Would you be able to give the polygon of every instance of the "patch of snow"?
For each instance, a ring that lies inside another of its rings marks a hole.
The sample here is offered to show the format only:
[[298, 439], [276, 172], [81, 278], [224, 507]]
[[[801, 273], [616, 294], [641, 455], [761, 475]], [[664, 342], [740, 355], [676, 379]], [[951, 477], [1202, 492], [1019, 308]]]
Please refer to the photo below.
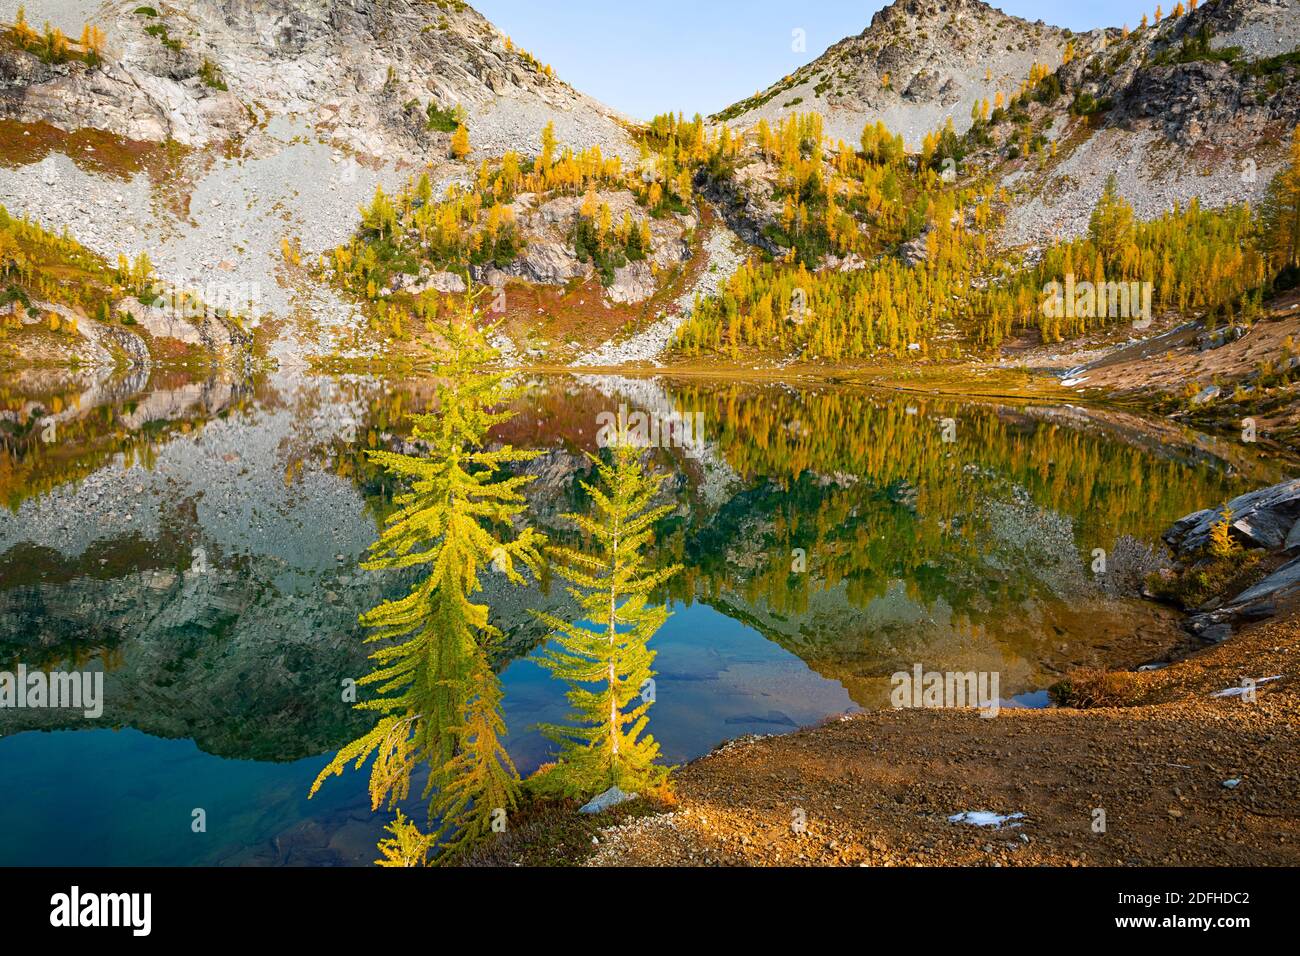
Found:
[[[1250, 688], [1243, 686], [1231, 687], [1212, 693], [1211, 696], [1217, 698], [1223, 698], [1238, 697], [1244, 695]], [[1262, 684], [1267, 683], [1281, 679], [1285, 675], [1277, 675], [1271, 677], [1261, 678], [1254, 681], [1254, 686], [1258, 686]]]
[[[1020, 812], [1004, 815], [989, 811], [964, 811], [947, 817], [949, 823], [965, 823], [980, 827], [1000, 828], [1010, 821], [1023, 819], [1025, 815]], [[1015, 827], [1021, 826], [1021, 823], [1011, 823], [1010, 826]]]

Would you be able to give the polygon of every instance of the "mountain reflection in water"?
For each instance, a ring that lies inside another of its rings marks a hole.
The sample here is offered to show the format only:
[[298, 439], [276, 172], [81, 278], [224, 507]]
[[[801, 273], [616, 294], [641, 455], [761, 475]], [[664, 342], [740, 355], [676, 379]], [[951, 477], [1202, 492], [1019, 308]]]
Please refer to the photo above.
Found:
[[[0, 829], [7, 834], [0, 863], [369, 864], [384, 821], [370, 813], [364, 774], [347, 773], [308, 804], [307, 786], [336, 749], [368, 727], [340, 696], [340, 681], [368, 670], [358, 615], [410, 587], [410, 575], [359, 569], [399, 488], [363, 454], [377, 448], [411, 451], [408, 414], [432, 410], [433, 382], [281, 374], [259, 381], [124, 380], [7, 381], [0, 405], [0, 666], [105, 669], [105, 715], [92, 723], [69, 711], [0, 709]], [[1129, 596], [1164, 528], [1176, 518], [1280, 477], [1248, 450], [1111, 413], [897, 395], [854, 387], [716, 384], [693, 381], [556, 376], [531, 378], [496, 440], [545, 453], [524, 465], [530, 518], [557, 543], [574, 540], [559, 516], [578, 507], [601, 414], [626, 406], [664, 419], [675, 413], [703, 423], [703, 449], [656, 449], [674, 511], [660, 524], [655, 560], [686, 566], [667, 586], [674, 614], [655, 638], [658, 689], [650, 726], [670, 763], [691, 759], [740, 734], [784, 732], [855, 707], [887, 707], [891, 673], [903, 669], [1000, 671], [1002, 696], [1035, 702], [1066, 666], [1096, 661], [1134, 665], [1171, 640], [1176, 625], [1164, 611]], [[486, 598], [503, 633], [491, 661], [503, 680], [508, 749], [524, 775], [546, 759], [548, 743], [533, 728], [563, 715], [562, 687], [531, 660], [547, 633], [527, 610], [568, 611], [560, 586], [505, 587], [488, 579]], [[190, 831], [193, 808], [207, 810], [208, 832]], [[1107, 555], [1105, 574], [1092, 572], [1097, 548]], [[53, 442], [42, 437], [49, 417], [58, 422]]]

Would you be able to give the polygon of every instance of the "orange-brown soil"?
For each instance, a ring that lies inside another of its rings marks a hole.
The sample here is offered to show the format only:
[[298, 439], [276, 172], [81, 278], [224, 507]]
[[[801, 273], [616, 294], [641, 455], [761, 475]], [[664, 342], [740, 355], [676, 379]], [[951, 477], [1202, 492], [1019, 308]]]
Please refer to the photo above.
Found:
[[[856, 714], [791, 734], [734, 741], [675, 773], [673, 798], [632, 802], [589, 823], [551, 808], [523, 821], [522, 831], [482, 855], [481, 862], [582, 862], [603, 865], [1300, 865], [1300, 682], [1295, 671], [1300, 645], [1300, 615], [1290, 614], [1254, 625], [1230, 640], [1154, 672], [1115, 672], [1113, 682], [1128, 706], [1085, 709], [1005, 710], [988, 720], [974, 711], [910, 710]], [[1025, 815], [994, 829], [949, 821], [950, 815], [976, 810]], [[1257, 686], [1256, 701], [1211, 695], [1250, 678], [1282, 677]], [[1097, 832], [1098, 809], [1105, 813], [1105, 832]]]

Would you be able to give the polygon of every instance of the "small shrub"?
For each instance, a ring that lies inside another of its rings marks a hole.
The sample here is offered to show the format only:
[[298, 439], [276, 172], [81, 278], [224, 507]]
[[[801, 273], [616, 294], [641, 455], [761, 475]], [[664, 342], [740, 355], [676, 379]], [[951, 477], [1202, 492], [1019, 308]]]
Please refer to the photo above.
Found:
[[431, 131], [451, 133], [456, 131], [459, 125], [455, 108], [441, 109], [431, 101], [426, 108], [427, 129]]
[[1103, 707], [1119, 707], [1132, 706], [1140, 702], [1142, 695], [1142, 688], [1137, 675], [1131, 672], [1109, 670], [1104, 668], [1082, 667], [1071, 670], [1064, 679], [1049, 688], [1049, 696], [1058, 706], [1081, 709]]
[[220, 66], [205, 57], [199, 71], [200, 80], [208, 87], [222, 91], [227, 91], [228, 87], [221, 70]]
[[1197, 609], [1209, 602], [1245, 586], [1249, 578], [1262, 559], [1262, 552], [1256, 551], [1247, 552], [1238, 549], [1224, 556], [1208, 556], [1177, 573], [1157, 573], [1148, 577], [1146, 584], [1148, 591], [1157, 598], [1189, 611]]
[[1225, 507], [1220, 520], [1211, 525], [1209, 553], [1216, 558], [1226, 558], [1239, 551], [1240, 547], [1231, 535], [1233, 513], [1230, 508]]
[[1112, 105], [1111, 99], [1107, 97], [1099, 100], [1089, 93], [1081, 91], [1076, 96], [1070, 107], [1070, 113], [1079, 116], [1089, 116], [1108, 111]]

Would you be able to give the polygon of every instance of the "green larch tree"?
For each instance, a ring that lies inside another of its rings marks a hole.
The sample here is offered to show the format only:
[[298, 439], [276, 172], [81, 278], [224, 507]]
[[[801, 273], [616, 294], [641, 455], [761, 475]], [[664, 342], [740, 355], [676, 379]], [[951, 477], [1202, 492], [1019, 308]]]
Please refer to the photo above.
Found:
[[517, 389], [506, 384], [506, 373], [490, 368], [499, 355], [474, 324], [476, 313], [471, 295], [462, 314], [447, 322], [444, 346], [428, 369], [439, 381], [436, 412], [413, 416], [412, 439], [427, 444], [427, 455], [411, 455], [383, 450], [367, 452], [369, 459], [410, 484], [362, 566], [369, 570], [423, 569], [423, 574], [403, 598], [385, 602], [360, 617], [371, 632], [365, 640], [381, 645], [371, 656], [375, 668], [357, 683], [376, 688], [376, 696], [355, 706], [381, 715], [371, 731], [343, 747], [318, 776], [311, 789], [313, 796], [326, 778], [353, 762], [358, 769], [373, 756], [369, 788], [374, 809], [408, 797], [412, 772], [423, 762], [430, 769], [424, 793], [441, 855], [489, 831], [494, 812], [512, 809], [518, 796], [518, 775], [500, 739], [504, 731], [499, 680], [490, 665], [489, 650], [502, 633], [490, 623], [488, 605], [476, 601], [485, 572], [501, 573], [515, 585], [524, 584], [523, 567], [539, 573], [544, 536], [530, 527], [516, 528], [527, 506], [522, 489], [533, 477], [508, 475], [506, 467], [540, 455], [507, 446], [486, 450], [488, 431], [513, 415], [506, 408]]
[[553, 572], [571, 583], [567, 590], [582, 611], [581, 620], [568, 621], [546, 613], [534, 613], [555, 632], [539, 663], [567, 684], [572, 724], [543, 726], [543, 733], [561, 745], [556, 763], [541, 770], [534, 781], [538, 792], [586, 797], [616, 785], [629, 792], [664, 782], [669, 770], [655, 764], [660, 747], [651, 734], [645, 733], [653, 695], [646, 692], [656, 654], [648, 644], [670, 614], [665, 604], [650, 604], [651, 594], [681, 569], [676, 565], [657, 570], [648, 567], [646, 550], [653, 540], [653, 524], [673, 509], [673, 505], [651, 505], [666, 476], [643, 471], [640, 450], [620, 435], [609, 464], [593, 456], [599, 481], [581, 484], [593, 502], [589, 513], [564, 516], [590, 539], [590, 549], [550, 548]]

